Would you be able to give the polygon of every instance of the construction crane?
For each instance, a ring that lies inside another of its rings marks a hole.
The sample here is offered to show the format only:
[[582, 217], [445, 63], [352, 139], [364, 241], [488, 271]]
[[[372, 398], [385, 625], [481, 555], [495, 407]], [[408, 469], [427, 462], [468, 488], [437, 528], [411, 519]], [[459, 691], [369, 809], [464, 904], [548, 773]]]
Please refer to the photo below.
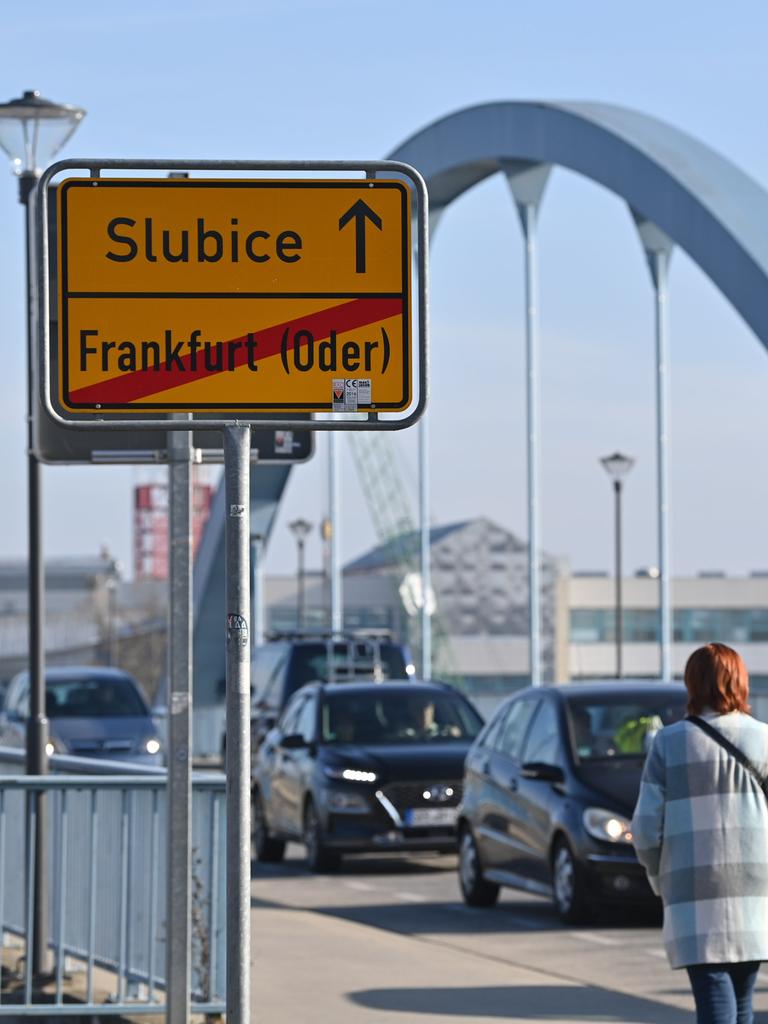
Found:
[[[356, 468], [369, 509], [379, 543], [388, 547], [394, 564], [405, 578], [410, 574], [420, 575], [420, 536], [390, 439], [384, 431], [359, 432], [349, 431], [348, 436]], [[431, 617], [434, 659], [441, 675], [458, 680], [452, 664], [446, 630], [439, 613], [439, 603], [435, 594], [435, 609]], [[421, 600], [429, 600], [430, 595], [422, 593]]]

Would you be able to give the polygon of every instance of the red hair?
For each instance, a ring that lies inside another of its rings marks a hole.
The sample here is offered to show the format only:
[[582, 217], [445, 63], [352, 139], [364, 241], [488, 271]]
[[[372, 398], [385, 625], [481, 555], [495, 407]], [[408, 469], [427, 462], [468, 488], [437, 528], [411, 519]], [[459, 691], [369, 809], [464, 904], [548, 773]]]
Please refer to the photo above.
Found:
[[721, 643], [710, 643], [693, 652], [686, 663], [684, 678], [689, 698], [687, 708], [689, 714], [699, 715], [706, 706], [716, 713], [724, 714], [736, 710], [748, 713], [749, 677], [744, 661], [736, 651]]

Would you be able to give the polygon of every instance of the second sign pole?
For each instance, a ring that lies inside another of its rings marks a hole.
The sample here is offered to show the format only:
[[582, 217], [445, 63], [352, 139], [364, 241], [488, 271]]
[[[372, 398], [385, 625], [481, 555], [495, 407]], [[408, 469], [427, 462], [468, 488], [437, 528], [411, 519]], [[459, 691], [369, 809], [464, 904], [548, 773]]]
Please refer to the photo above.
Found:
[[227, 835], [226, 1002], [228, 1024], [246, 1024], [249, 1020], [250, 986], [250, 858], [251, 848], [250, 757], [250, 648], [249, 637], [250, 593], [249, 566], [250, 504], [250, 426], [234, 423], [224, 429], [224, 457], [226, 520], [226, 753]]

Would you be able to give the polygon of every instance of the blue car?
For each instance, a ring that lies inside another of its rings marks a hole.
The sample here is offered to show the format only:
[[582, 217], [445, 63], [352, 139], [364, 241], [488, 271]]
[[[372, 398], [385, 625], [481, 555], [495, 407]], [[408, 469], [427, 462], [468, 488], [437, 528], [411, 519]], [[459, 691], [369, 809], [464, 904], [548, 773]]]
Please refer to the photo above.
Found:
[[[46, 669], [46, 715], [49, 720], [50, 737], [47, 752], [113, 760], [124, 760], [151, 766], [160, 766], [163, 762], [162, 746], [146, 700], [138, 684], [132, 676], [117, 669], [87, 666], [51, 668]], [[27, 721], [29, 714], [29, 674], [23, 671], [13, 678], [8, 687], [3, 711], [0, 715], [0, 745], [12, 747], [25, 746]]]

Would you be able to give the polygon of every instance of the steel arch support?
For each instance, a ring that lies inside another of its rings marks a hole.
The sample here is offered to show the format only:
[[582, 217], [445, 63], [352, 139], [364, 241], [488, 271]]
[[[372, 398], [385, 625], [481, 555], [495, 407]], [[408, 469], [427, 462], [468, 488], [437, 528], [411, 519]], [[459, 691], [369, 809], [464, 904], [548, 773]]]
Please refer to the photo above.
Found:
[[642, 113], [609, 104], [585, 103], [498, 102], [465, 108], [427, 126], [398, 146], [388, 158], [415, 165], [427, 182], [431, 208], [442, 209], [467, 190], [513, 163], [560, 166], [584, 175], [624, 199], [635, 212], [658, 228], [690, 255], [748, 323], [762, 343], [768, 347], [768, 304], [764, 299], [768, 285], [768, 192], [735, 165], [701, 142], [674, 127]]
[[529, 629], [529, 668], [531, 685], [538, 686], [542, 681], [541, 630], [541, 571], [540, 512], [540, 388], [539, 363], [538, 238], [537, 229], [538, 211], [551, 167], [520, 162], [504, 162], [504, 171], [519, 214], [524, 242], [526, 329], [526, 435]]
[[654, 224], [646, 220], [635, 211], [631, 210], [646, 257], [654, 290], [655, 338], [656, 447], [657, 451], [657, 529], [659, 584], [659, 642], [660, 654], [659, 673], [662, 680], [672, 680], [672, 615], [670, 565], [669, 519], [669, 336], [668, 309], [668, 271], [674, 245], [670, 238]]
[[432, 210], [443, 212], [455, 198], [497, 172], [512, 173], [519, 183], [532, 168], [560, 166], [588, 177], [625, 200], [638, 223], [656, 291], [658, 477], [659, 502], [659, 532], [662, 616], [662, 674], [670, 674], [671, 607], [663, 586], [668, 580], [666, 512], [667, 497], [666, 436], [667, 379], [666, 360], [667, 271], [673, 244], [679, 246], [695, 261], [768, 349], [768, 192], [732, 163], [695, 138], [666, 123], [633, 110], [599, 103], [498, 102], [463, 108], [427, 126], [400, 144], [388, 157], [415, 166], [427, 182]]

